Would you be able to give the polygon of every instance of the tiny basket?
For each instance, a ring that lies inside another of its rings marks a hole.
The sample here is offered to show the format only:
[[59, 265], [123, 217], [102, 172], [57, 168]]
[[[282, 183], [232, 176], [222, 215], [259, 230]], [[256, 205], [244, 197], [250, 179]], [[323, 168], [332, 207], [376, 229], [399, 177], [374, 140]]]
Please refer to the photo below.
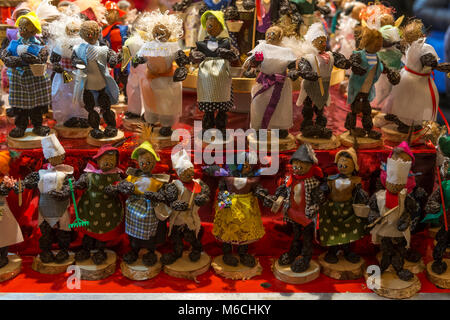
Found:
[[239, 20], [228, 20], [226, 21], [227, 27], [229, 32], [239, 32], [241, 29], [244, 22], [245, 21]]
[[370, 210], [370, 207], [366, 205], [362, 204], [353, 204], [353, 209], [356, 216], [363, 218], [367, 218], [369, 214]]
[[32, 64], [31, 63], [30, 68], [34, 76], [39, 77], [45, 76], [44, 75], [46, 71], [47, 67], [47, 65], [46, 64]]

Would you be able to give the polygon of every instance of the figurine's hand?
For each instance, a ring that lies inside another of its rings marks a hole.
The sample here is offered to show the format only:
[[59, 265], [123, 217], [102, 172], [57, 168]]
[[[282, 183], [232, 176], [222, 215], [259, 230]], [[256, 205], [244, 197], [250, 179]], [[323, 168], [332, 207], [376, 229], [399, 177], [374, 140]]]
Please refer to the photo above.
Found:
[[31, 54], [27, 52], [20, 54], [20, 58], [21, 58], [23, 62], [30, 64], [40, 64], [42, 63], [40, 59], [38, 57]]
[[144, 193], [145, 198], [155, 202], [164, 202], [165, 200], [164, 196], [160, 193], [156, 192], [148, 191]]
[[186, 67], [180, 67], [176, 69], [173, 76], [173, 81], [175, 82], [184, 81], [186, 78], [188, 74], [188, 71]]
[[398, 222], [397, 230], [401, 232], [405, 231], [409, 226], [409, 221], [404, 220], [400, 219], [399, 224]]
[[400, 82], [401, 78], [400, 73], [391, 69], [388, 70], [387, 76], [389, 81], [392, 85], [396, 85]]
[[320, 78], [319, 77], [317, 73], [312, 71], [313, 72], [308, 72], [303, 74], [302, 77], [303, 78], [310, 81], [316, 81]]
[[191, 50], [189, 58], [190, 58], [190, 60], [193, 64], [197, 64], [201, 63], [205, 58], [206, 60], [206, 55], [203, 53], [197, 50]]
[[54, 72], [59, 73], [60, 73], [64, 72], [64, 68], [60, 65], [62, 64], [56, 63], [54, 65], [53, 63], [53, 68], [52, 68]]
[[118, 191], [117, 186], [111, 185], [109, 185], [104, 188], [104, 193], [107, 195], [114, 197], [118, 195]]
[[136, 56], [132, 58], [132, 62], [131, 62], [133, 67], [135, 68], [139, 65], [141, 64], [145, 64], [147, 61], [145, 57], [140, 56]]
[[443, 62], [445, 63], [441, 63], [437, 65], [434, 69], [438, 71], [446, 73], [450, 73], [450, 62]]
[[300, 71], [298, 70], [289, 70], [288, 72], [288, 76], [292, 81], [296, 81], [301, 75]]
[[263, 199], [262, 203], [263, 201], [263, 206], [269, 208], [270, 208], [274, 205], [273, 204], [277, 199], [277, 197], [273, 195], [265, 195], [267, 196]]
[[123, 180], [125, 181], [121, 181], [117, 186], [118, 191], [123, 194], [128, 195], [130, 195], [134, 193], [135, 189], [135, 185], [133, 183]]
[[374, 222], [376, 222], [374, 221], [380, 217], [380, 216], [379, 212], [371, 210], [368, 215], [368, 223], [371, 224]]
[[171, 205], [172, 208], [177, 211], [184, 211], [188, 209], [188, 203], [184, 201], [179, 200], [175, 200]]
[[279, 196], [286, 198], [289, 196], [289, 189], [285, 186], [287, 185], [283, 184], [279, 186], [278, 186], [276, 190], [275, 189], [275, 194], [274, 194], [276, 198], [281, 197]]
[[244, 0], [242, 4], [245, 10], [253, 10], [255, 7], [255, 1], [253, 0]]
[[195, 195], [194, 201], [195, 205], [200, 207], [201, 206], [205, 205], [209, 200], [209, 197], [206, 195], [197, 195], [196, 197]]
[[353, 64], [351, 68], [352, 72], [357, 75], [361, 76], [365, 75], [367, 71], [365, 69], [358, 65]]
[[182, 67], [188, 64], [190, 64], [190, 60], [188, 56], [187, 56], [183, 50], [179, 50], [176, 52], [175, 61], [179, 67]]
[[47, 61], [49, 54], [49, 52], [47, 48], [45, 47], [41, 49], [38, 55], [39, 60], [40, 58], [40, 63], [41, 63], [45, 64]]

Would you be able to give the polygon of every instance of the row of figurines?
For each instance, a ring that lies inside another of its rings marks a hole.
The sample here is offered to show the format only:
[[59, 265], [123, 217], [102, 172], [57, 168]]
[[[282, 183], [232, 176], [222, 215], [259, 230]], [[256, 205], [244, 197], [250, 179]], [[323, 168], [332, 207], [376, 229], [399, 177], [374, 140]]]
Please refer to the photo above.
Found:
[[[15, 117], [15, 128], [8, 134], [12, 137], [22, 137], [30, 120], [37, 135], [47, 136], [50, 129], [42, 124], [42, 114], [47, 106], [52, 106], [56, 120], [70, 127], [91, 127], [90, 136], [96, 139], [117, 136], [116, 119], [110, 105], [118, 103], [119, 87], [110, 74], [108, 65], [114, 68], [115, 79], [121, 81], [128, 89], [128, 116], [140, 118], [145, 108], [145, 121], [151, 124], [161, 123], [160, 135], [169, 136], [182, 111], [182, 81], [187, 77], [189, 65], [198, 65], [197, 98], [199, 110], [204, 112], [202, 124], [204, 130], [215, 128], [224, 131], [227, 125], [227, 112], [233, 108], [231, 63], [239, 58], [230, 40], [222, 11], [206, 11], [200, 19], [206, 36], [191, 49], [188, 57], [175, 41], [183, 22], [173, 14], [153, 12], [146, 17], [120, 50], [115, 51], [98, 43], [102, 31], [95, 21], [76, 21], [72, 18], [58, 20], [54, 23], [66, 23], [66, 33], [42, 45], [35, 37], [42, 27], [30, 12], [17, 19], [20, 38], [12, 41], [2, 52], [1, 59], [8, 68], [10, 85], [8, 114]], [[358, 48], [348, 57], [338, 52], [327, 51], [328, 36], [321, 22], [310, 25], [303, 40], [287, 44], [280, 26], [271, 26], [266, 33], [266, 40], [260, 42], [251, 52], [242, 69], [249, 71], [253, 69], [260, 71], [251, 92], [250, 126], [255, 129], [281, 129], [280, 137], [285, 138], [293, 125], [292, 86], [290, 79], [303, 78], [301, 91], [297, 103], [302, 109], [303, 119], [301, 130], [305, 137], [330, 139], [333, 132], [326, 127], [327, 119], [324, 115], [324, 109], [330, 102], [329, 86], [333, 67], [351, 70], [347, 102], [352, 107], [345, 120], [345, 127], [353, 136], [380, 139], [380, 132], [373, 130], [371, 102], [377, 99], [387, 112], [386, 119], [398, 125], [398, 131], [407, 133], [410, 128], [417, 130], [424, 120], [436, 120], [438, 101], [437, 89], [430, 75], [432, 70], [448, 72], [450, 68], [448, 63], [437, 64], [438, 57], [432, 47], [426, 43], [421, 24], [414, 20], [405, 26], [401, 40], [398, 26], [384, 25], [379, 28], [363, 23]], [[42, 66], [47, 62], [49, 55], [54, 76], [52, 81]], [[407, 42], [404, 55], [397, 47], [402, 39]], [[355, 127], [358, 114], [362, 114], [362, 128]], [[165, 19], [173, 20], [170, 28], [162, 23]], [[104, 132], [100, 128], [101, 115], [106, 125]], [[404, 66], [400, 60], [406, 58], [408, 65]], [[74, 74], [72, 82], [68, 74], [73, 70]]]
[[[215, 212], [212, 234], [223, 243], [223, 262], [230, 266], [242, 265], [252, 267], [256, 264], [255, 257], [248, 253], [248, 244], [263, 238], [264, 232], [258, 200], [275, 212], [283, 212], [285, 219], [295, 228], [291, 248], [278, 259], [279, 265], [289, 265], [293, 272], [300, 273], [309, 268], [312, 256], [314, 228], [319, 223], [319, 243], [328, 249], [324, 259], [329, 265], [338, 263], [338, 251], [342, 249], [346, 260], [351, 263], [358, 263], [361, 258], [351, 250], [351, 243], [362, 238], [370, 230], [373, 242], [381, 245], [382, 259], [380, 265], [382, 273], [392, 264], [397, 276], [404, 281], [412, 280], [413, 274], [404, 267], [404, 259], [418, 261], [421, 255], [408, 249], [412, 231], [419, 221], [421, 213], [419, 202], [426, 201], [427, 193], [416, 184], [411, 170], [415, 157], [405, 141], [392, 150], [380, 177], [383, 188], [371, 196], [361, 187], [357, 154], [353, 148], [338, 151], [335, 158], [338, 174], [324, 178], [313, 149], [307, 144], [302, 144], [291, 157], [292, 172], [280, 184], [273, 195], [260, 185], [260, 171], [256, 170], [251, 153], [242, 153], [242, 164], [230, 164], [225, 167], [214, 165], [203, 168], [206, 174], [220, 179], [214, 206]], [[119, 150], [109, 145], [101, 147], [93, 158], [97, 163], [88, 163], [78, 181], [73, 181], [73, 167], [64, 164], [65, 151], [55, 136], [51, 135], [42, 140], [44, 157], [49, 161], [40, 171], [29, 174], [23, 181], [23, 186], [6, 175], [0, 185], [3, 196], [12, 189], [17, 190], [38, 188], [40, 192], [39, 207], [39, 225], [42, 235], [39, 241], [41, 261], [45, 263], [53, 262], [60, 263], [69, 258], [70, 228], [81, 227], [84, 234], [81, 250], [76, 253], [75, 260], [82, 261], [91, 258], [96, 265], [106, 260], [105, 243], [119, 236], [121, 222], [125, 219], [125, 232], [129, 237], [131, 249], [122, 258], [128, 265], [136, 261], [141, 247], [150, 250], [143, 257], [143, 263], [148, 267], [158, 262], [154, 247], [166, 238], [166, 224], [168, 220], [174, 250], [162, 256], [161, 262], [166, 265], [174, 263], [182, 254], [183, 238], [193, 246], [188, 259], [195, 261], [200, 258], [202, 246], [199, 236], [201, 222], [197, 210], [211, 200], [212, 192], [204, 182], [194, 177], [194, 167], [185, 149], [171, 154], [172, 165], [179, 178], [171, 181], [168, 174], [151, 174], [160, 158], [148, 140], [134, 149], [131, 158], [137, 161], [139, 168], [129, 168], [123, 180], [117, 165]], [[0, 267], [8, 264], [7, 247], [22, 240], [20, 228], [7, 206], [3, 201], [3, 218], [0, 222]], [[432, 270], [438, 274], [445, 273], [447, 266], [442, 257], [448, 245], [448, 231], [442, 228], [433, 256]], [[438, 219], [442, 205], [439, 187], [429, 198], [425, 210], [434, 219]], [[76, 220], [70, 224], [69, 200], [75, 189], [86, 190], [76, 204]], [[444, 137], [439, 140], [441, 153], [447, 158], [449, 139]], [[8, 174], [8, 151], [2, 153], [3, 174]], [[55, 256], [52, 251], [54, 229], [60, 250]], [[233, 244], [237, 244], [238, 258], [232, 254]], [[127, 196], [124, 209], [119, 195]], [[444, 197], [448, 197], [447, 185], [443, 184]], [[448, 161], [444, 161], [441, 167], [447, 171]], [[99, 250], [91, 255], [93, 249]]]

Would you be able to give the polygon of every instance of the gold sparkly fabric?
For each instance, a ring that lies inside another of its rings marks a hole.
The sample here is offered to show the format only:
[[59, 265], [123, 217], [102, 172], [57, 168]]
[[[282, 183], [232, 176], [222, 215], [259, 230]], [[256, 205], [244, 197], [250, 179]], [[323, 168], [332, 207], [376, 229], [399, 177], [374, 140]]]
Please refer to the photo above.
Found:
[[231, 98], [231, 84], [232, 80], [229, 62], [221, 58], [215, 57], [208, 57], [199, 65], [197, 89], [197, 102], [228, 102]]
[[215, 214], [213, 230], [213, 235], [219, 240], [227, 243], [238, 244], [244, 244], [254, 242], [260, 239], [264, 236], [265, 232], [261, 218], [261, 214], [257, 198], [251, 193], [246, 194], [233, 194], [232, 203], [230, 207], [228, 208], [219, 209], [216, 202], [215, 209]]

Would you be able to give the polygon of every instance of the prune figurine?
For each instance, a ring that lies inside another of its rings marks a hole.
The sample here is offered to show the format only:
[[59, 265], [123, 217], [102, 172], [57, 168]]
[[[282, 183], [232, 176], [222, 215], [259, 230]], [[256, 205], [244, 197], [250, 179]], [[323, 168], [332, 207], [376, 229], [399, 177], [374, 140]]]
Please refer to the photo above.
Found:
[[[350, 58], [352, 73], [349, 80], [347, 103], [351, 105], [351, 110], [347, 115], [345, 123], [345, 128], [349, 131], [350, 135], [358, 137], [366, 137], [376, 140], [381, 139], [381, 133], [373, 130], [373, 125], [371, 113], [372, 110], [370, 102], [375, 98], [375, 89], [374, 85], [378, 80], [382, 72], [387, 74], [388, 79], [394, 86], [400, 82], [400, 77], [399, 73], [385, 66], [379, 56], [379, 52], [382, 48], [383, 40], [382, 34], [377, 29], [369, 28], [366, 24], [363, 28], [360, 44], [361, 50], [354, 51]], [[356, 127], [357, 114], [362, 113], [362, 124], [363, 128]]]
[[[450, 193], [450, 176], [449, 167], [450, 159], [449, 136], [444, 136], [439, 139], [439, 151], [443, 160], [437, 173], [440, 175], [439, 180], [440, 185], [430, 196], [425, 208], [427, 215], [423, 221], [438, 221], [441, 227], [435, 237], [436, 243], [433, 252], [433, 260], [427, 268], [428, 274], [444, 275], [448, 270], [448, 266], [445, 258], [444, 260], [445, 252], [450, 246], [448, 223], [449, 219], [448, 210], [450, 207], [449, 197]], [[434, 283], [440, 287], [445, 288], [444, 281], [435, 281], [436, 278], [439, 279], [439, 276], [432, 278], [431, 279]]]
[[287, 69], [289, 64], [296, 60], [296, 56], [290, 48], [281, 47], [280, 44], [283, 37], [283, 32], [281, 28], [276, 26], [271, 26], [266, 32], [266, 40], [261, 42], [251, 51], [251, 55], [248, 60], [252, 66], [260, 66], [261, 70], [252, 89], [251, 95], [252, 95], [250, 127], [257, 131], [261, 129], [269, 130], [272, 129], [279, 129], [279, 138], [283, 139], [288, 137], [288, 130], [293, 126], [292, 103], [292, 84], [287, 75]]
[[339, 173], [328, 177], [327, 182], [320, 187], [326, 197], [325, 202], [320, 206], [319, 217], [319, 224], [320, 244], [328, 249], [323, 259], [327, 263], [332, 265], [339, 263], [338, 251], [343, 250], [344, 259], [353, 264], [359, 264], [362, 258], [352, 250], [351, 244], [360, 239], [366, 234], [366, 228], [367, 219], [358, 216], [354, 209], [354, 204], [367, 204], [369, 198], [367, 193], [362, 189], [360, 177], [356, 175], [359, 170], [358, 161], [356, 151], [352, 148], [339, 151], [336, 155], [335, 160]]
[[112, 191], [112, 186], [121, 181], [120, 170], [118, 166], [119, 153], [118, 149], [109, 145], [103, 145], [93, 157], [96, 162], [96, 165], [89, 163], [84, 170], [84, 172], [76, 182], [74, 188], [85, 191], [79, 199], [77, 205], [79, 218], [90, 223], [79, 231], [83, 233], [82, 247], [75, 255], [75, 259], [77, 263], [82, 263], [91, 258], [95, 265], [102, 265], [107, 259], [107, 254], [105, 250], [108, 241], [116, 240], [123, 232], [122, 223], [124, 215], [122, 204], [116, 193]]
[[15, 180], [8, 176], [11, 157], [10, 152], [6, 150], [0, 151], [0, 281], [7, 280], [2, 273], [2, 269], [10, 263], [10, 259], [8, 257], [8, 247], [19, 243], [23, 242], [23, 236], [19, 225], [8, 205], [7, 201], [7, 197], [11, 190], [15, 188], [16, 184]]
[[[44, 157], [48, 160], [48, 164], [44, 165], [42, 169], [37, 172], [30, 173], [24, 180], [25, 187], [31, 189], [38, 188], [40, 192], [39, 201], [39, 213], [38, 224], [41, 232], [41, 236], [39, 240], [39, 246], [41, 250], [39, 257], [40, 261], [45, 264], [55, 262], [61, 265], [72, 258], [69, 255], [69, 247], [72, 240], [72, 233], [69, 227], [70, 221], [70, 216], [69, 209], [71, 193], [69, 183], [69, 179], [73, 179], [74, 167], [64, 164], [65, 154], [64, 149], [54, 134], [51, 134], [41, 140]], [[55, 256], [51, 250], [54, 242], [58, 244], [60, 249]]]
[[[50, 60], [52, 64], [52, 68], [55, 73], [52, 82], [52, 104], [53, 118], [61, 126], [69, 128], [89, 128], [88, 118], [88, 114], [81, 104], [81, 101], [74, 101], [73, 94], [75, 84], [72, 73], [75, 69], [72, 62], [73, 47], [84, 42], [79, 35], [81, 20], [75, 16], [67, 16], [63, 15], [57, 20], [51, 23], [49, 27], [51, 35], [50, 41], [52, 49]], [[64, 133], [60, 129], [59, 134]], [[74, 137], [69, 134], [68, 138]]]
[[438, 63], [439, 58], [434, 48], [430, 45], [425, 43], [426, 38], [422, 31], [422, 24], [414, 20], [403, 29], [403, 36], [406, 41], [411, 41], [406, 50], [405, 57], [405, 67], [400, 71], [401, 78], [400, 83], [393, 88], [387, 100], [385, 110], [386, 114], [385, 119], [393, 122], [397, 124], [397, 130], [401, 133], [408, 133], [410, 126], [414, 126], [413, 131], [421, 130], [423, 121], [436, 121], [439, 102], [439, 95], [435, 83], [431, 76], [433, 70], [450, 73], [450, 62]]
[[9, 136], [13, 138], [20, 138], [24, 136], [29, 120], [33, 126], [33, 133], [39, 136], [45, 136], [49, 134], [50, 128], [43, 125], [43, 114], [47, 112], [48, 107], [51, 103], [51, 87], [50, 78], [44, 70], [49, 53], [48, 49], [36, 38], [36, 35], [42, 32], [41, 24], [38, 18], [33, 11], [19, 17], [16, 21], [16, 25], [19, 29], [19, 40], [12, 40], [6, 49], [2, 51], [0, 57], [4, 63], [9, 68], [7, 72], [9, 80], [9, 104], [13, 110], [8, 114], [15, 117], [15, 128], [10, 131]]
[[284, 214], [284, 220], [288, 223], [292, 225], [294, 233], [291, 245], [288, 252], [283, 253], [279, 258], [277, 263], [281, 266], [290, 265], [290, 269], [296, 273], [302, 273], [309, 269], [313, 251], [313, 244], [315, 225], [315, 219], [319, 211], [319, 206], [320, 202], [316, 197], [321, 195], [318, 189], [320, 183], [320, 179], [324, 177], [322, 171], [318, 166], [318, 162], [313, 149], [309, 144], [302, 144], [292, 156], [290, 160], [292, 167], [292, 174], [284, 179], [284, 183], [277, 188], [274, 199], [283, 198], [286, 204], [282, 206]]
[[319, 6], [319, 1], [315, 0], [289, 0], [290, 8], [291, 13], [290, 14], [294, 22], [300, 26], [300, 35], [305, 35], [309, 27], [316, 22], [319, 22], [319, 17], [314, 13], [317, 11], [324, 15], [328, 15], [331, 11], [329, 7], [325, 6]]
[[172, 213], [169, 219], [169, 236], [172, 241], [173, 247], [173, 251], [162, 255], [161, 262], [165, 265], [173, 264], [176, 260], [182, 257], [184, 245], [183, 244], [183, 239], [191, 244], [192, 249], [189, 255], [189, 260], [195, 262], [200, 259], [203, 249], [201, 239], [203, 232], [200, 218], [198, 214], [199, 207], [205, 205], [209, 200], [210, 192], [209, 188], [204, 182], [199, 179], [194, 179], [194, 167], [185, 149], [172, 154], [172, 165], [177, 174], [178, 179], [171, 182], [176, 188], [177, 192], [177, 200], [171, 203]]
[[[236, 266], [241, 265], [250, 268], [254, 268], [258, 266], [258, 262], [253, 255], [248, 253], [248, 245], [261, 239], [265, 233], [264, 227], [262, 223], [260, 210], [258, 201], [258, 197], [263, 200], [267, 194], [267, 190], [263, 189], [259, 183], [260, 177], [254, 167], [255, 159], [252, 158], [252, 153], [245, 153], [240, 156], [236, 155], [238, 160], [243, 155], [245, 159], [242, 164], [229, 165], [230, 169], [228, 175], [221, 178], [219, 182], [219, 191], [215, 207], [215, 214], [212, 233], [218, 241], [222, 242], [223, 257], [222, 257], [223, 263], [229, 266]], [[237, 246], [238, 258], [233, 253], [233, 245]]]
[[[102, 36], [105, 41], [109, 44], [109, 48], [113, 50], [114, 52], [119, 53], [127, 39], [128, 39], [129, 29], [128, 25], [123, 24], [121, 20], [126, 14], [126, 12], [120, 9], [116, 3], [112, 1], [106, 1], [105, 5], [106, 11], [105, 17], [107, 24], [102, 30]], [[114, 78], [119, 86], [122, 86], [125, 97], [125, 101], [127, 101], [127, 95], [126, 90], [128, 77], [129, 73], [127, 69], [122, 70], [120, 62], [114, 66]]]
[[159, 122], [162, 126], [159, 130], [159, 135], [165, 137], [170, 137], [172, 133], [172, 127], [178, 120], [181, 115], [182, 109], [182, 84], [175, 74], [175, 70], [173, 64], [177, 57], [177, 53], [180, 49], [177, 41], [183, 36], [182, 20], [175, 15], [161, 12], [157, 10], [143, 16], [140, 20], [140, 23], [145, 32], [146, 41], [137, 54], [141, 61], [146, 64], [146, 77], [141, 81], [143, 102], [145, 111], [144, 116], [146, 122], [154, 126]]
[[[89, 113], [88, 118], [89, 124], [92, 129], [89, 134], [93, 139], [101, 139], [105, 137], [112, 138], [117, 136], [118, 132], [116, 125], [115, 113], [111, 110], [111, 105], [117, 103], [119, 94], [119, 89], [116, 83], [109, 73], [108, 65], [113, 67], [117, 64], [118, 60], [117, 54], [106, 46], [100, 46], [98, 41], [100, 34], [100, 28], [96, 21], [86, 21], [81, 24], [80, 31], [81, 38], [86, 42], [75, 46], [73, 50], [72, 61], [73, 66], [83, 73], [79, 84], [74, 91], [75, 98], [83, 101], [84, 107]], [[100, 130], [100, 114], [94, 109], [97, 105], [100, 108], [103, 118], [107, 126], [104, 131]], [[78, 82], [78, 79], [73, 80]]]
[[128, 236], [131, 249], [123, 256], [123, 260], [128, 264], [132, 264], [138, 260], [140, 249], [147, 249], [147, 251], [142, 257], [143, 264], [148, 267], [154, 266], [159, 260], [155, 252], [157, 244], [165, 242], [167, 229], [166, 220], [170, 213], [167, 205], [176, 200], [176, 195], [175, 186], [168, 187], [170, 176], [166, 174], [153, 174], [152, 172], [156, 164], [160, 159], [150, 143], [146, 141], [133, 150], [131, 157], [132, 159], [138, 161], [139, 169], [128, 167], [127, 174], [127, 179], [118, 184], [118, 189], [121, 193], [129, 195], [126, 204], [125, 232]]
[[[332, 131], [326, 127], [327, 119], [324, 114], [324, 109], [330, 102], [330, 95], [329, 90], [331, 74], [334, 66], [338, 68], [347, 69], [351, 66], [350, 62], [341, 54], [336, 52], [326, 51], [327, 43], [327, 36], [321, 23], [315, 23], [309, 27], [304, 39], [313, 47], [314, 53], [305, 55], [298, 63], [299, 74], [303, 78], [301, 92], [297, 101], [297, 106], [303, 105], [302, 113], [303, 117], [303, 121], [300, 128], [303, 136], [309, 138], [331, 139], [332, 135]], [[316, 115], [315, 122], [313, 120], [314, 114]]]
[[372, 237], [372, 241], [376, 244], [380, 244], [382, 255], [380, 266], [382, 274], [391, 264], [396, 273], [401, 280], [408, 281], [412, 279], [413, 275], [411, 271], [404, 268], [404, 263], [406, 256], [407, 249], [409, 248], [411, 235], [410, 230], [412, 217], [415, 213], [417, 204], [413, 197], [408, 193], [406, 188], [411, 167], [414, 160], [414, 156], [405, 141], [393, 150], [392, 154], [388, 157], [386, 165], [386, 175], [385, 190], [381, 190], [375, 193], [370, 199], [369, 226], [373, 226], [371, 231]]
[[207, 36], [204, 40], [197, 41], [196, 47], [191, 50], [189, 57], [194, 64], [199, 64], [197, 88], [197, 100], [200, 111], [204, 112], [202, 123], [202, 127], [204, 131], [215, 127], [225, 135], [225, 131], [228, 117], [227, 112], [233, 107], [231, 86], [232, 80], [230, 68], [230, 62], [237, 60], [238, 56], [232, 49], [227, 33], [223, 12], [219, 11], [206, 11], [201, 18], [202, 27], [206, 30]]

